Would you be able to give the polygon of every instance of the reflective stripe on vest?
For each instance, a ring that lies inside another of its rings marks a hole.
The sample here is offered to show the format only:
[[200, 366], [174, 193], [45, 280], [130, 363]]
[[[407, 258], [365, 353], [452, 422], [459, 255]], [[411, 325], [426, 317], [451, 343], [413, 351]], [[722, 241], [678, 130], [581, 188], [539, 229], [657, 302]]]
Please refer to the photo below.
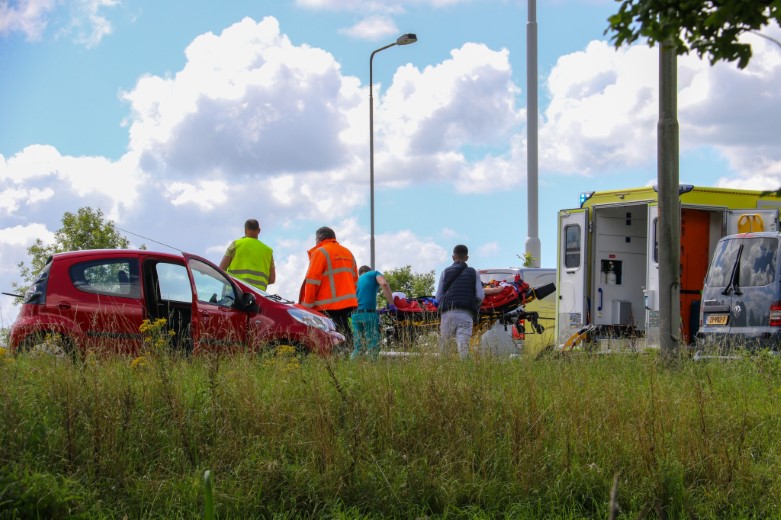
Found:
[[235, 241], [236, 246], [234, 256], [227, 270], [228, 273], [262, 290], [266, 289], [268, 284], [272, 253], [271, 248], [256, 239], [249, 237], [243, 237]]
[[[331, 298], [319, 300], [315, 300], [313, 306], [320, 306], [345, 300], [357, 298], [355, 292], [349, 293], [339, 296], [332, 296], [337, 293], [335, 275], [339, 273], [353, 273], [355, 270], [355, 264], [351, 267], [344, 267], [334, 268], [331, 258], [324, 246], [316, 250], [322, 253], [326, 261], [326, 268], [323, 272], [323, 276], [328, 278]], [[314, 285], [320, 285], [321, 282], [317, 280], [306, 279], [306, 283], [310, 283]]]

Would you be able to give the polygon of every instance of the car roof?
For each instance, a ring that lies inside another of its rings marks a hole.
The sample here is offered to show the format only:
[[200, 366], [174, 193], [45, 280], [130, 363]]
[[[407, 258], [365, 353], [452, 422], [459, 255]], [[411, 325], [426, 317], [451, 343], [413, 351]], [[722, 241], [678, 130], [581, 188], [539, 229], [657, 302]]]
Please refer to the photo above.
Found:
[[781, 237], [781, 232], [775, 231], [759, 231], [755, 232], [740, 233], [734, 234], [723, 237], [723, 239], [745, 238], [756, 237]]
[[53, 259], [100, 258], [129, 257], [139, 256], [152, 257], [161, 259], [176, 260], [181, 261], [184, 255], [164, 252], [136, 249], [90, 249], [57, 253], [53, 255]]

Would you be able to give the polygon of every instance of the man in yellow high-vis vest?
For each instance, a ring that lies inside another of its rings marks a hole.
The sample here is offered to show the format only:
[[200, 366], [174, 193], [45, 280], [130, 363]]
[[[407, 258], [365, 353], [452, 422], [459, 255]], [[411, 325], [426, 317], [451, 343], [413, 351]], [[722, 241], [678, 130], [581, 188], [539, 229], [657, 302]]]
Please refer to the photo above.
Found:
[[265, 292], [267, 286], [275, 282], [275, 269], [272, 248], [258, 239], [260, 228], [259, 222], [255, 219], [248, 219], [245, 223], [245, 236], [232, 242], [228, 248], [219, 266], [233, 276]]

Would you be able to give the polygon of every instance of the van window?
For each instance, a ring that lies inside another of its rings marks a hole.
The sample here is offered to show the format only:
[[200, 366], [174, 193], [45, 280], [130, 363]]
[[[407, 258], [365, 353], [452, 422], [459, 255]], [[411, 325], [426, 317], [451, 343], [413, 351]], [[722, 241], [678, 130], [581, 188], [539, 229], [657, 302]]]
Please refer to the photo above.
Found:
[[706, 279], [706, 284], [710, 287], [725, 287], [730, 283], [730, 279], [737, 257], [741, 241], [738, 239], [728, 239], [720, 241], [717, 245]]
[[93, 261], [78, 263], [70, 267], [69, 274], [71, 281], [76, 288], [81, 291], [98, 294], [131, 298], [140, 298], [140, 287], [138, 261], [131, 259], [104, 259]]
[[740, 258], [740, 268], [738, 282], [738, 286], [743, 287], [749, 287], [764, 286], [772, 283], [775, 277], [775, 271], [777, 248], [777, 240], [769, 237], [757, 237], [755, 238], [748, 238], [743, 241], [743, 249]]
[[564, 230], [565, 240], [565, 258], [564, 262], [566, 268], [575, 268], [580, 266], [581, 258], [581, 228], [579, 224], [566, 225]]

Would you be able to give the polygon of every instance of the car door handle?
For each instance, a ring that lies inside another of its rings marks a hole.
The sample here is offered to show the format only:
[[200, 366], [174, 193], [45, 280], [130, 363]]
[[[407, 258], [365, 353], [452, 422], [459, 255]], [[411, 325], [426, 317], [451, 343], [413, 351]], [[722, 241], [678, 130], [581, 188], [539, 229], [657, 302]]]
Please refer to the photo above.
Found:
[[71, 308], [71, 304], [68, 302], [61, 302], [56, 306], [61, 310], [67, 310]]
[[201, 315], [204, 320], [208, 320], [210, 313], [207, 311], [201, 311]]

